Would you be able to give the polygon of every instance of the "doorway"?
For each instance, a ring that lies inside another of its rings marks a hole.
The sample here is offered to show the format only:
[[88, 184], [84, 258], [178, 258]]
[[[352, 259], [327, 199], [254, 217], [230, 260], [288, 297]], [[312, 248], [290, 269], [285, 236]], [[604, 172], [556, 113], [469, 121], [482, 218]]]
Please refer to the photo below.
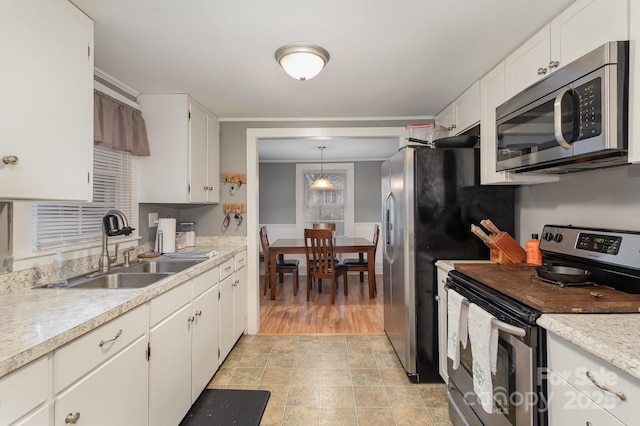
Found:
[[341, 128], [264, 128], [246, 129], [247, 145], [247, 210], [254, 213], [247, 215], [247, 248], [248, 252], [247, 267], [247, 282], [252, 283], [247, 290], [247, 334], [257, 334], [260, 329], [260, 298], [259, 271], [259, 241], [258, 237], [259, 223], [259, 151], [258, 147], [260, 140], [277, 139], [314, 138], [321, 140], [325, 138], [386, 138], [397, 140], [397, 147], [404, 145], [405, 127], [345, 127]]

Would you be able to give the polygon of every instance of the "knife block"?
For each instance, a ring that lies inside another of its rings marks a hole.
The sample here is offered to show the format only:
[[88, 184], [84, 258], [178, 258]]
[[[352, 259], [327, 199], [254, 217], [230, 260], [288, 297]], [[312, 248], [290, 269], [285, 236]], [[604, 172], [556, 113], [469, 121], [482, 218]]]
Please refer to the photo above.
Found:
[[526, 259], [526, 252], [506, 231], [490, 235], [494, 242], [493, 244], [487, 243], [486, 244], [490, 249], [490, 260], [494, 261], [500, 264], [515, 263], [525, 263]]

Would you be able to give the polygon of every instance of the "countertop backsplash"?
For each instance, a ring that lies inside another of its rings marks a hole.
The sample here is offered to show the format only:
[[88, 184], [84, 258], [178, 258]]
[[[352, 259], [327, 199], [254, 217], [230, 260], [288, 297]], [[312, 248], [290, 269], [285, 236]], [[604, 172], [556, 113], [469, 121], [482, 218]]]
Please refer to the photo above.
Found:
[[[54, 264], [48, 264], [14, 272], [9, 272], [0, 274], [0, 294], [47, 284], [56, 278], [56, 272]], [[98, 269], [98, 263], [100, 254], [64, 261], [62, 269], [62, 275], [69, 278], [88, 273]], [[235, 246], [246, 245], [246, 237], [242, 236], [198, 236], [196, 239], [196, 246]], [[139, 254], [153, 250], [153, 243], [149, 242], [135, 247], [135, 249], [131, 256], [132, 261]], [[122, 257], [119, 253], [117, 264], [124, 262]]]

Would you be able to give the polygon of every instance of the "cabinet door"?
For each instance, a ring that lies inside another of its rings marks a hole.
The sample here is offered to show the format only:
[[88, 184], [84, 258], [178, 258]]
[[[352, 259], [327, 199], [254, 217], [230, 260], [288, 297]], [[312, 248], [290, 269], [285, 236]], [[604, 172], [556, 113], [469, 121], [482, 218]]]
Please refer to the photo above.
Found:
[[50, 409], [49, 405], [46, 405], [32, 413], [20, 419], [10, 426], [39, 426], [48, 425], [50, 422], [49, 418], [50, 414]]
[[65, 391], [57, 396], [55, 400], [55, 426], [63, 426], [70, 423], [65, 419], [77, 416], [77, 425], [104, 426], [121, 425], [148, 425], [147, 395], [147, 361], [146, 357], [147, 339], [145, 335]]
[[543, 175], [524, 175], [501, 171], [496, 172], [496, 108], [506, 100], [505, 91], [505, 63], [501, 63], [480, 80], [481, 118], [481, 136], [480, 140], [481, 148], [481, 181], [482, 185], [493, 184], [532, 184], [559, 181], [559, 176]]
[[149, 424], [156, 426], [176, 426], [191, 407], [191, 348], [192, 306], [190, 302], [150, 330], [149, 389]]
[[442, 268], [437, 268], [437, 290], [438, 312], [438, 328], [439, 368], [440, 374], [446, 384], [448, 382], [447, 365], [447, 294], [444, 287], [448, 275], [448, 271]]
[[219, 159], [220, 147], [220, 137], [219, 135], [220, 127], [218, 118], [208, 113], [207, 118], [207, 179], [208, 187], [207, 202], [212, 203], [219, 203], [220, 199], [220, 163]]
[[547, 371], [548, 387], [548, 417], [549, 425], [593, 425], [622, 426], [623, 424], [584, 394], [569, 384], [559, 375], [550, 370]]
[[637, 42], [640, 40], [640, 2], [631, 2], [629, 10], [630, 32], [630, 55], [629, 65], [630, 69], [629, 82], [629, 125], [628, 130], [629, 134], [628, 138], [629, 148], [629, 162], [636, 164], [640, 163], [640, 43]]
[[207, 201], [208, 188], [207, 173], [207, 125], [207, 111], [197, 103], [190, 99], [189, 104], [189, 141], [188, 145], [190, 162], [189, 167], [189, 179], [190, 201], [194, 203], [203, 203]]
[[628, 0], [578, 0], [551, 22], [551, 61], [557, 61], [559, 68], [563, 66], [607, 42], [618, 40], [629, 40]]
[[234, 333], [234, 343], [241, 337], [244, 332], [245, 328], [246, 304], [246, 268], [243, 267], [235, 272], [234, 275], [235, 280], [233, 289], [234, 307], [234, 317], [233, 321]]
[[197, 399], [201, 392], [206, 386], [218, 368], [218, 341], [219, 323], [218, 300], [218, 286], [216, 285], [205, 292], [193, 301], [193, 309], [195, 320], [192, 336], [192, 388], [191, 397], [193, 403]]
[[232, 348], [235, 342], [234, 337], [234, 307], [233, 288], [235, 280], [234, 274], [231, 274], [222, 280], [219, 285], [219, 312], [220, 316], [219, 327], [219, 347], [220, 353], [219, 360], [219, 364], [223, 364], [222, 363]]
[[449, 134], [447, 136], [453, 135], [456, 133], [455, 118], [454, 108], [454, 104], [452, 103], [439, 113], [435, 117], [435, 124], [443, 127], [449, 130]]
[[480, 121], [480, 82], [478, 81], [468, 89], [459, 97], [454, 102], [454, 112], [455, 118], [454, 122], [456, 128], [454, 133], [457, 134], [471, 127]]
[[5, 376], [0, 379], [0, 424], [9, 424], [32, 410], [39, 405], [47, 401], [49, 393], [48, 388], [49, 367], [47, 356], [44, 356], [20, 368]]
[[[0, 198], [13, 199], [69, 200], [87, 201], [92, 197], [93, 127], [93, 22], [68, 1], [6, 0], [0, 3], [0, 56], [2, 60], [2, 82], [0, 86]], [[5, 164], [4, 156], [17, 156], [17, 165]]]
[[506, 70], [506, 98], [508, 99], [537, 81], [549, 73], [548, 67], [550, 60], [550, 25], [548, 24], [535, 35], [521, 46], [514, 52], [506, 58], [505, 62]]

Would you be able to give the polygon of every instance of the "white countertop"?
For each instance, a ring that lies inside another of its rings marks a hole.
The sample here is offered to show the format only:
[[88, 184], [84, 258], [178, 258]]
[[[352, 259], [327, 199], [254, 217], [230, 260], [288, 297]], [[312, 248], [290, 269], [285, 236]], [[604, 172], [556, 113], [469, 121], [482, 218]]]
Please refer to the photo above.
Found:
[[543, 314], [537, 321], [540, 326], [602, 359], [636, 378], [640, 379], [640, 321], [640, 314]]
[[145, 288], [135, 289], [28, 289], [2, 294], [2, 307], [0, 317], [0, 377], [52, 351], [57, 348], [118, 316], [142, 304], [156, 296], [225, 261], [244, 249], [244, 246], [226, 247], [217, 246], [204, 249], [215, 249], [219, 254], [186, 270], [169, 276]]

